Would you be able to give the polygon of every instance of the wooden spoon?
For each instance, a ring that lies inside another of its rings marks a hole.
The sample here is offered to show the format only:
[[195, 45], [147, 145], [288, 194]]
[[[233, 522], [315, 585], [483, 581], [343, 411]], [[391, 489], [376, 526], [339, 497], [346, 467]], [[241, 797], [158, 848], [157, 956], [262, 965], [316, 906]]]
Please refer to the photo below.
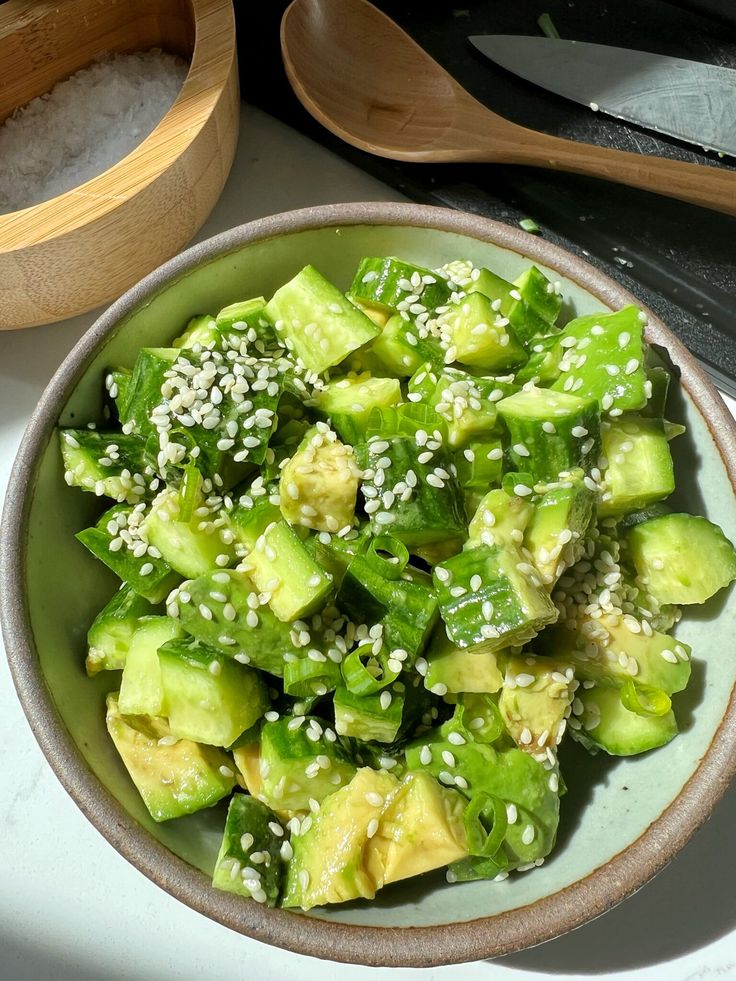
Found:
[[293, 0], [281, 19], [281, 46], [286, 72], [298, 98], [319, 123], [350, 144], [383, 157], [416, 162], [490, 162], [523, 164], [564, 170], [623, 183], [736, 216], [736, 174], [715, 167], [626, 152], [559, 138], [522, 127], [501, 117], [478, 102], [394, 22], [366, 0]]

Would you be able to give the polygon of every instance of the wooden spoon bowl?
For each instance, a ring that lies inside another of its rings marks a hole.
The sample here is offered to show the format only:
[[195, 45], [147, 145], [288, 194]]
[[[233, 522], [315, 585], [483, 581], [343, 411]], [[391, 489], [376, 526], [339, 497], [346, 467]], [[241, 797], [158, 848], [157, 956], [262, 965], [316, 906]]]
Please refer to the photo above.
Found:
[[568, 140], [524, 128], [496, 114], [472, 97], [399, 26], [366, 0], [293, 0], [281, 22], [281, 45], [285, 69], [296, 94], [307, 110], [330, 131], [358, 148], [387, 158], [418, 162], [485, 162], [514, 163], [559, 169], [619, 182], [736, 215], [736, 174], [716, 167], [636, 154]]
[[139, 51], [157, 47], [184, 57], [190, 64], [188, 75], [174, 104], [151, 134], [121, 161], [90, 181], [41, 204], [0, 216], [0, 329], [11, 329], [48, 323], [79, 314], [115, 297], [185, 245], [206, 219], [221, 193], [234, 156], [239, 120], [239, 95], [232, 0], [64, 0], [11, 0], [0, 6], [0, 120], [105, 53]]

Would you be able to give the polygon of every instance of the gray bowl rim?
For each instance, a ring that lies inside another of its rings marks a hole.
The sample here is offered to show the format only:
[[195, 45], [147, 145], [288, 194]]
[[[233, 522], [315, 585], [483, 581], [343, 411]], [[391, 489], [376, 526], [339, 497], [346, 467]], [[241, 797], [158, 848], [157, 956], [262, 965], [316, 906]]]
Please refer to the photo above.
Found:
[[[599, 916], [634, 893], [666, 865], [704, 823], [736, 772], [736, 687], [731, 693], [728, 707], [699, 766], [664, 812], [627, 848], [578, 881], [534, 903], [492, 916], [430, 927], [371, 927], [327, 921], [288, 910], [272, 909], [212, 888], [209, 877], [171, 852], [129, 815], [91, 770], [62, 721], [40, 667], [33, 636], [25, 589], [27, 525], [40, 461], [64, 405], [102, 343], [114, 334], [120, 321], [194, 267], [249, 244], [317, 228], [362, 225], [409, 226], [459, 234], [512, 251], [553, 268], [612, 308], [639, 301], [619, 284], [574, 255], [520, 229], [474, 215], [407, 203], [367, 202], [312, 207], [261, 218], [198, 243], [155, 270], [110, 305], [81, 338], [53, 376], [30, 419], [11, 473], [0, 530], [0, 615], [7, 657], [17, 693], [34, 735], [59, 781], [94, 827], [139, 871], [182, 903], [243, 935], [296, 953], [343, 962], [382, 967], [428, 967], [494, 957], [536, 945], [563, 934]], [[691, 354], [650, 310], [646, 339], [665, 348], [681, 371], [681, 383], [706, 421], [736, 494], [736, 425], [721, 398]]]

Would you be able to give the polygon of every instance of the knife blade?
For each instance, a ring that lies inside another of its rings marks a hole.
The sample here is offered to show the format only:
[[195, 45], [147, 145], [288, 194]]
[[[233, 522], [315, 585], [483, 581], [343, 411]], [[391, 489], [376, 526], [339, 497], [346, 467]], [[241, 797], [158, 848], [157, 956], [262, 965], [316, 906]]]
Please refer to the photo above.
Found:
[[480, 35], [467, 38], [482, 54], [509, 71], [552, 92], [622, 120], [725, 154], [736, 155], [736, 70], [699, 62], [600, 44], [542, 37], [506, 35]]

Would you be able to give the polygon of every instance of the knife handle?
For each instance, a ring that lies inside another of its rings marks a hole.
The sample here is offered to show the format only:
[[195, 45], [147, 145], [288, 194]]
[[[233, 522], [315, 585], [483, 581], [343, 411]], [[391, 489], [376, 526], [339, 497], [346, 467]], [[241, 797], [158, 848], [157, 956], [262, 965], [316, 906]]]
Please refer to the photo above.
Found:
[[679, 161], [572, 141], [511, 124], [507, 131], [494, 134], [492, 151], [488, 140], [485, 151], [478, 148], [485, 160], [545, 167], [609, 180], [681, 200], [730, 215], [736, 215], [736, 172], [704, 164]]

